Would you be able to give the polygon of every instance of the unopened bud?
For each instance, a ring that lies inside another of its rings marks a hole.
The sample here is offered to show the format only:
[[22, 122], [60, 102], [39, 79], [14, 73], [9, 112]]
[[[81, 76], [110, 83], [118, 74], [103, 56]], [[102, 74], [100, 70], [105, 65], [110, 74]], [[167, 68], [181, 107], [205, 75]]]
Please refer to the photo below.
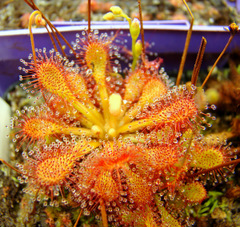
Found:
[[109, 12], [107, 13], [103, 16], [104, 21], [105, 20], [113, 20], [115, 17], [113, 13], [111, 12]]
[[136, 18], [135, 17], [131, 24], [130, 28], [130, 32], [132, 37], [132, 39], [137, 39], [138, 35], [139, 37], [140, 31], [140, 23], [138, 19]]
[[113, 116], [117, 116], [120, 115], [121, 111], [122, 99], [120, 95], [116, 93], [112, 94], [109, 98], [109, 111]]
[[38, 14], [37, 16], [36, 14], [35, 20], [35, 24], [38, 26], [45, 26], [46, 25], [46, 21], [42, 18], [42, 15]]
[[91, 129], [93, 133], [93, 134], [98, 135], [96, 134], [100, 134], [101, 130], [101, 128], [99, 126], [95, 125], [93, 125]]
[[232, 35], [233, 33], [235, 35], [239, 30], [239, 26], [237, 25], [235, 24], [237, 23], [232, 23], [229, 25], [229, 29]]
[[122, 13], [122, 9], [118, 6], [112, 6], [110, 9], [114, 15], [121, 15]]
[[135, 48], [136, 56], [140, 56], [143, 48], [142, 45], [142, 44], [141, 40], [138, 40], [135, 44]]

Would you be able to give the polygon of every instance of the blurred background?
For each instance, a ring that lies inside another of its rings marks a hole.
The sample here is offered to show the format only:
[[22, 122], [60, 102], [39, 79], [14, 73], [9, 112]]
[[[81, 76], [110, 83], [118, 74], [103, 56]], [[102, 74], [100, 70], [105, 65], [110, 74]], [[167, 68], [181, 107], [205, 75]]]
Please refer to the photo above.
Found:
[[[228, 25], [233, 22], [240, 23], [240, 17], [237, 12], [240, 4], [239, 0], [232, 1], [222, 0], [186, 0], [195, 18], [195, 25]], [[52, 21], [78, 21], [87, 20], [87, 0], [78, 0], [74, 1], [64, 0], [35, 0], [35, 2], [48, 18]], [[171, 20], [188, 19], [189, 17], [185, 6], [183, 5], [182, 0], [142, 0], [143, 20]], [[23, 0], [0, 0], [0, 30], [27, 28], [29, 16], [32, 11]], [[107, 12], [111, 6], [116, 5], [120, 6], [125, 12], [128, 15], [132, 17], [138, 17], [138, 5], [137, 0], [114, 0], [110, 1], [102, 0], [92, 0], [92, 19], [97, 21], [102, 20], [102, 16]]]

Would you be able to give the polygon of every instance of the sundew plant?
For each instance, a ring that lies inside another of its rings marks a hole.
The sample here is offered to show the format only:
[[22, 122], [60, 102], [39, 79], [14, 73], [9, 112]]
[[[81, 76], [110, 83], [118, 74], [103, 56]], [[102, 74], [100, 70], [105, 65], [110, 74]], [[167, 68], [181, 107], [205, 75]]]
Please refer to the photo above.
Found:
[[[21, 86], [28, 92], [40, 93], [44, 100], [42, 105], [34, 107], [26, 107], [24, 111], [17, 111], [17, 117], [13, 118], [11, 126], [14, 130], [14, 138], [18, 152], [22, 152], [23, 161], [15, 167], [1, 160], [19, 173], [19, 181], [24, 184], [24, 193], [29, 194], [32, 201], [38, 201], [42, 207], [60, 209], [66, 206], [70, 211], [78, 208], [78, 218], [72, 215], [75, 225], [82, 225], [77, 221], [83, 216], [94, 216], [100, 226], [173, 226], [187, 226], [193, 223], [188, 209], [201, 203], [207, 196], [205, 185], [207, 178], [211, 182], [222, 182], [239, 162], [234, 151], [229, 145], [221, 143], [208, 144], [201, 132], [206, 127], [210, 127], [208, 119], [214, 119], [207, 109], [216, 107], [205, 103], [203, 87], [211, 73], [212, 69], [201, 87], [197, 87], [196, 82], [206, 42], [203, 37], [199, 55], [196, 61], [191, 82], [181, 85], [180, 80], [192, 31], [193, 17], [185, 1], [183, 0], [192, 18], [190, 30], [187, 35], [185, 47], [176, 85], [172, 85], [166, 73], [160, 67], [162, 61], [158, 58], [150, 62], [145, 54], [144, 33], [141, 16], [141, 6], [139, 0], [140, 20], [129, 18], [119, 6], [112, 6], [103, 19], [125, 18], [128, 22], [132, 43], [132, 60], [130, 68], [122, 73], [120, 64], [116, 60], [119, 56], [120, 47], [115, 44], [118, 33], [112, 36], [91, 30], [90, 22], [87, 30], [78, 35], [74, 44], [70, 45], [31, 0], [24, 0], [35, 10], [30, 17], [29, 27], [32, 49], [32, 53], [27, 61], [22, 60], [24, 75], [20, 76]], [[74, 61], [68, 60], [62, 47], [62, 52], [58, 52], [56, 42], [53, 50], [35, 50], [34, 39], [31, 29], [33, 24], [44, 26], [48, 29], [51, 40], [63, 38], [74, 56]], [[230, 38], [221, 56], [238, 30], [236, 24], [231, 24], [229, 28]], [[52, 210], [52, 227], [58, 218]], [[60, 221], [66, 227], [66, 217]]]

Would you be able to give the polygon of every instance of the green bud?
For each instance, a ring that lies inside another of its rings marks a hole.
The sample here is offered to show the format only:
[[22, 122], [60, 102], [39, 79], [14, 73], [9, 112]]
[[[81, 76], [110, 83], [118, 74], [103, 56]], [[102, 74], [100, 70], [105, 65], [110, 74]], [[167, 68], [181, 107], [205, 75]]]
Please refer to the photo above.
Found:
[[105, 20], [113, 20], [115, 17], [113, 13], [111, 12], [109, 12], [107, 13], [103, 16], [104, 21]]
[[135, 48], [136, 56], [140, 56], [143, 48], [142, 45], [142, 44], [141, 40], [138, 40], [135, 44]]
[[118, 6], [112, 6], [110, 9], [114, 15], [121, 15], [123, 13], [121, 8]]
[[140, 23], [138, 19], [136, 17], [132, 22], [130, 28], [130, 33], [133, 40], [135, 39], [135, 41], [138, 37], [140, 33]]

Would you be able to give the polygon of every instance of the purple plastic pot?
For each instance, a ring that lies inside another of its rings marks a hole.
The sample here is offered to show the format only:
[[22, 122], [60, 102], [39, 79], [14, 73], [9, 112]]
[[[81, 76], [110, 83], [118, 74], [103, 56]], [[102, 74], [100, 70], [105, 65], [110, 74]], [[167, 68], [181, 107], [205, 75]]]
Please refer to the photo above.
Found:
[[[152, 46], [147, 49], [147, 53], [157, 53], [164, 61], [163, 65], [167, 72], [174, 69], [178, 69], [184, 46], [187, 31], [189, 27], [189, 22], [185, 21], [153, 21], [149, 22], [144, 22], [145, 40]], [[2, 96], [6, 90], [10, 85], [18, 80], [18, 75], [23, 73], [18, 70], [18, 66], [23, 66], [18, 59], [27, 59], [31, 51], [30, 39], [28, 29], [22, 30], [0, 31], [0, 41], [1, 45], [0, 58], [0, 95]], [[202, 68], [205, 68], [213, 63], [226, 44], [230, 34], [221, 26], [194, 26], [185, 69], [192, 69], [195, 61], [196, 55], [198, 51], [202, 36], [206, 38], [208, 42], [205, 53]], [[128, 23], [124, 22], [92, 22], [92, 29], [96, 29], [102, 32], [106, 32], [110, 34], [111, 32], [122, 31], [119, 35], [119, 40], [127, 40], [126, 47], [131, 50], [131, 42], [129, 32]], [[81, 34], [82, 31], [87, 28], [87, 22], [65, 22], [57, 23], [55, 22], [54, 24], [70, 43], [76, 40], [76, 33]], [[35, 44], [36, 48], [41, 48], [45, 47], [49, 50], [52, 49], [52, 43], [44, 27], [37, 29], [33, 29]], [[240, 34], [237, 34], [227, 51], [228, 53], [237, 48], [240, 48]], [[227, 57], [223, 58], [219, 64], [222, 65], [227, 61]]]

